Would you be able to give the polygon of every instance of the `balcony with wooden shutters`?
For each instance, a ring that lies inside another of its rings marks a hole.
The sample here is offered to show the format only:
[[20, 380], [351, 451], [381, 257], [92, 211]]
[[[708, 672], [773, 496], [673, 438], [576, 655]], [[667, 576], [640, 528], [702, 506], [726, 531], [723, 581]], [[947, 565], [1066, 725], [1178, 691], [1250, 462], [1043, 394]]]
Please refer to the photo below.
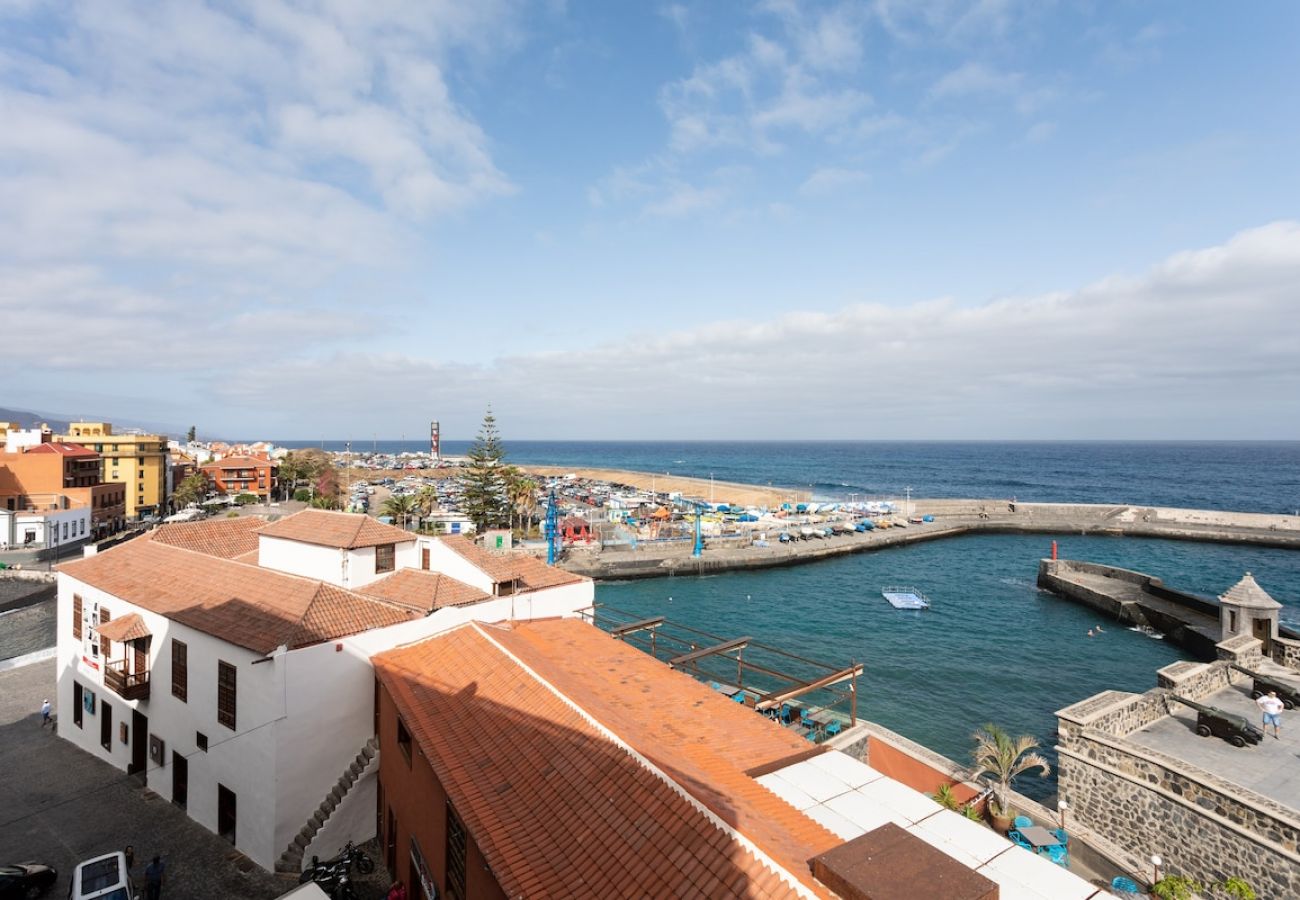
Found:
[[142, 618], [133, 613], [100, 625], [98, 632], [100, 638], [122, 646], [122, 658], [112, 660], [109, 653], [105, 651], [104, 685], [127, 701], [148, 700], [150, 695], [149, 650], [152, 636]]

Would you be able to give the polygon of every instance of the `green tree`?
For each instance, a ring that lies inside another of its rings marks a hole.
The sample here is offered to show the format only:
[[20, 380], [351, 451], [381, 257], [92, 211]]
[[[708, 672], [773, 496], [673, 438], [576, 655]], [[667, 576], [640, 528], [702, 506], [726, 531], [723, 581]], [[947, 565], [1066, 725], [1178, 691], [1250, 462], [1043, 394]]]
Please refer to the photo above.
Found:
[[469, 465], [460, 476], [463, 494], [462, 498], [464, 510], [479, 531], [508, 524], [510, 506], [505, 475], [505, 452], [499, 438], [494, 417], [489, 407], [476, 438], [468, 453]]
[[536, 496], [538, 485], [533, 478], [511, 466], [507, 478], [507, 495], [510, 503], [511, 515], [518, 515], [518, 528], [526, 536], [532, 525], [532, 517], [537, 507]]
[[187, 433], [187, 442], [194, 442], [196, 439], [196, 427], [192, 425], [189, 429]]
[[406, 494], [390, 496], [384, 503], [382, 509], [384, 514], [393, 517], [394, 521], [400, 522], [403, 528], [407, 527], [410, 518], [418, 513], [419, 501], [415, 495]]
[[999, 727], [990, 723], [985, 725], [973, 735], [976, 745], [973, 754], [975, 770], [971, 777], [976, 778], [987, 773], [995, 779], [994, 791], [999, 813], [1006, 816], [1010, 809], [1009, 793], [1012, 782], [1018, 776], [1034, 768], [1040, 769], [1043, 776], [1050, 775], [1050, 766], [1042, 756], [1034, 751], [1039, 742], [1029, 736], [1022, 736], [1013, 739]]
[[178, 509], [183, 509], [192, 504], [196, 504], [207, 496], [208, 482], [203, 472], [197, 471], [185, 478], [173, 493], [174, 506]]

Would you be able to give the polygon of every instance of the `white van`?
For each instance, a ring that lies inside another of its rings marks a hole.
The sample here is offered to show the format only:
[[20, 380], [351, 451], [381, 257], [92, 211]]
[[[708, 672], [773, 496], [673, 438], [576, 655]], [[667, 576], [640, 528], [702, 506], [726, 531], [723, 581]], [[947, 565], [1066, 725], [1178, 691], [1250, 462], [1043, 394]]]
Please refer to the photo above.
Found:
[[85, 861], [77, 865], [73, 871], [69, 892], [69, 900], [139, 900], [127, 869], [125, 854], [120, 851]]

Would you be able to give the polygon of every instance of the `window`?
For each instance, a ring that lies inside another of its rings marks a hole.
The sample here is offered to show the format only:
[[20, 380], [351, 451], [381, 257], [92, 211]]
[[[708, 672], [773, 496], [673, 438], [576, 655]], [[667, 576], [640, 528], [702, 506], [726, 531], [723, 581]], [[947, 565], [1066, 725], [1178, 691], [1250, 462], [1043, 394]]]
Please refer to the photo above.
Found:
[[375, 573], [393, 572], [395, 563], [395, 544], [384, 544], [375, 547]]
[[[110, 644], [109, 639], [101, 635], [100, 638], [100, 652], [106, 661], [110, 651]], [[99, 612], [99, 625], [102, 625], [110, 621], [111, 617], [108, 609], [100, 605]]]
[[74, 725], [79, 728], [83, 728], [83, 714], [84, 694], [82, 685], [74, 680], [73, 697], [73, 705], [74, 703], [73, 717]]
[[206, 735], [200, 732], [196, 732], [196, 745], [198, 749], [204, 752], [208, 752], [208, 739]]
[[447, 818], [446, 839], [446, 881], [447, 895], [450, 900], [466, 900], [466, 831], [462, 822], [449, 800], [446, 807]]
[[219, 660], [218, 665], [218, 691], [217, 712], [219, 724], [234, 730], [236, 729], [236, 666]]
[[75, 640], [81, 640], [83, 636], [83, 605], [81, 596], [78, 594], [74, 594], [72, 608], [72, 634]]
[[106, 701], [100, 704], [101, 733], [100, 738], [101, 746], [107, 751], [112, 751], [112, 706]]
[[1238, 631], [1238, 615], [1236, 610], [1229, 610], [1230, 624], [1229, 631], [1234, 634]]
[[187, 644], [173, 638], [172, 643], [171, 676], [172, 680], [172, 695], [187, 703]]
[[411, 743], [411, 736], [400, 717], [397, 720], [397, 740], [398, 746], [402, 752], [409, 766], [412, 758]]
[[422, 548], [421, 553], [421, 569], [427, 571], [430, 569], [430, 550], [427, 546]]

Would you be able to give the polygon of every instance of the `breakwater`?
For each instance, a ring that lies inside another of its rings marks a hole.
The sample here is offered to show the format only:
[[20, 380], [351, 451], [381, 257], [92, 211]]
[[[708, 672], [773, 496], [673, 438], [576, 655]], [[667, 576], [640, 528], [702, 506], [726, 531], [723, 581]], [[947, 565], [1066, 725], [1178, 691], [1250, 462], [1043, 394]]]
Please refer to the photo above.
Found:
[[[908, 511], [911, 516], [933, 515], [933, 522], [782, 544], [775, 540], [781, 528], [759, 529], [746, 536], [708, 539], [702, 556], [693, 558], [691, 542], [656, 543], [644, 542], [635, 548], [569, 549], [559, 563], [564, 569], [599, 580], [709, 574], [726, 571], [796, 565], [839, 555], [975, 533], [1109, 535], [1258, 545], [1300, 549], [1300, 516], [1101, 504], [1022, 503], [984, 500], [915, 499]], [[767, 547], [754, 542], [765, 532]], [[789, 528], [797, 530], [798, 523], [791, 520]]]

